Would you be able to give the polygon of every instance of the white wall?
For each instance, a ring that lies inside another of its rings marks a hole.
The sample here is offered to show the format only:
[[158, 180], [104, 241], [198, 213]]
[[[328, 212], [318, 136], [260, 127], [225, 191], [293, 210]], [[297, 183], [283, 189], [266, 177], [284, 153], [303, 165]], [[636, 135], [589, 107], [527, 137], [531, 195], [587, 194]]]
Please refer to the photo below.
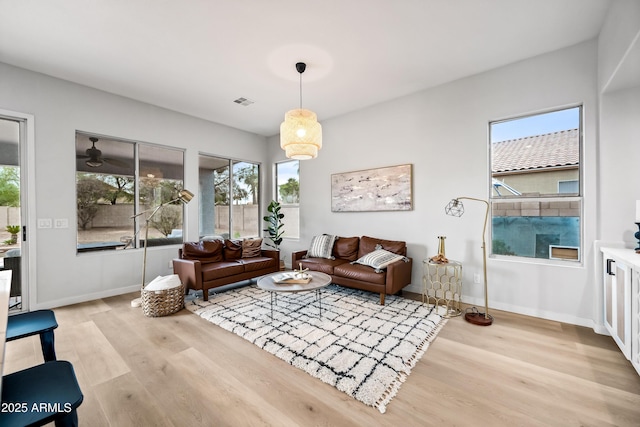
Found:
[[623, 241], [626, 247], [633, 248], [638, 246], [633, 234], [638, 231], [635, 221], [636, 200], [640, 200], [640, 144], [638, 140], [640, 133], [640, 86], [636, 87], [603, 94], [601, 100], [600, 146], [598, 158], [600, 165], [599, 195], [600, 239], [607, 241]]
[[603, 26], [599, 39], [599, 56], [598, 60], [599, 78], [600, 106], [599, 189], [599, 212], [600, 222], [599, 239], [606, 241], [623, 241], [627, 247], [635, 247], [637, 243], [633, 235], [638, 230], [634, 223], [635, 219], [635, 201], [640, 199], [640, 171], [638, 164], [640, 157], [640, 145], [637, 140], [640, 133], [640, 2], [631, 0], [621, 0], [613, 3]]
[[[94, 133], [186, 149], [185, 158], [185, 187], [198, 194], [198, 152], [261, 163], [265, 162], [267, 150], [264, 137], [223, 126], [58, 79], [0, 63], [0, 109], [31, 114], [35, 116], [35, 165], [35, 203], [28, 206], [29, 214], [38, 218], [68, 218], [70, 229], [31, 229], [29, 233], [35, 233], [36, 248], [30, 263], [31, 308], [53, 307], [139, 289], [142, 269], [142, 249], [120, 251], [76, 254], [75, 161], [75, 131], [80, 130]], [[177, 246], [148, 249], [147, 277], [152, 278], [159, 274], [169, 274], [168, 262], [177, 255]], [[186, 236], [190, 239], [198, 239], [198, 196], [187, 207]]]
[[[490, 121], [581, 103], [584, 107], [584, 161], [585, 167], [584, 264], [563, 266], [489, 259], [488, 264], [489, 301], [491, 307], [578, 324], [593, 325], [592, 295], [594, 291], [592, 243], [595, 237], [597, 82], [596, 42], [592, 41], [511, 65], [329, 120], [322, 120], [324, 146], [317, 159], [301, 163], [301, 237], [299, 241], [285, 241], [284, 252], [306, 248], [314, 234], [329, 233], [347, 236], [364, 235], [407, 241], [409, 255], [414, 259], [413, 282], [407, 290], [421, 292], [422, 260], [437, 253], [437, 235], [446, 235], [446, 256], [464, 262], [464, 301], [483, 305], [482, 285], [473, 284], [473, 274], [482, 271], [481, 233], [485, 206], [481, 203], [465, 203], [466, 214], [461, 219], [444, 215], [444, 207], [451, 198], [458, 196], [485, 198], [489, 196], [488, 145], [488, 125]], [[407, 163], [413, 164], [414, 180], [414, 210], [407, 212], [353, 213], [332, 213], [330, 209], [330, 174]], [[269, 139], [272, 160], [282, 156], [277, 136]]]
[[612, 3], [600, 33], [599, 38], [598, 67], [598, 87], [601, 92], [605, 90], [613, 81], [618, 73], [625, 58], [629, 53], [629, 49], [638, 38], [640, 30], [640, 1], [636, 0], [617, 0]]

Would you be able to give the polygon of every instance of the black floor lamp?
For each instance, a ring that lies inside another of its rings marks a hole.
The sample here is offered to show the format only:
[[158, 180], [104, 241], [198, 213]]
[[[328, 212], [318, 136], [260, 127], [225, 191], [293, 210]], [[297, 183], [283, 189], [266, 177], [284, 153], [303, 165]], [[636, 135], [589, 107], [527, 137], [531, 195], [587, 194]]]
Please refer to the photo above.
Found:
[[[184, 189], [179, 191], [178, 196], [174, 199], [144, 211], [138, 213], [132, 216], [132, 219], [145, 214], [148, 212], [153, 211], [150, 215], [146, 217], [145, 224], [145, 231], [142, 273], [142, 284], [141, 289], [144, 289], [146, 276], [147, 255], [149, 223], [156, 213], [159, 211], [165, 206], [179, 201], [185, 204], [189, 203], [195, 195], [188, 190]], [[130, 303], [134, 307], [139, 307], [141, 304], [141, 298], [136, 298]]]
[[472, 310], [465, 313], [465, 320], [473, 324], [484, 326], [492, 325], [493, 317], [489, 315], [488, 304], [487, 275], [487, 267], [486, 262], [487, 258], [486, 253], [486, 246], [485, 237], [489, 211], [489, 203], [485, 200], [468, 197], [457, 197], [459, 198], [452, 199], [445, 208], [445, 214], [452, 216], [461, 217], [464, 212], [464, 206], [460, 200], [471, 200], [486, 203], [486, 210], [482, 235], [483, 264], [484, 282], [484, 288], [485, 310], [484, 314], [480, 312], [474, 307]]

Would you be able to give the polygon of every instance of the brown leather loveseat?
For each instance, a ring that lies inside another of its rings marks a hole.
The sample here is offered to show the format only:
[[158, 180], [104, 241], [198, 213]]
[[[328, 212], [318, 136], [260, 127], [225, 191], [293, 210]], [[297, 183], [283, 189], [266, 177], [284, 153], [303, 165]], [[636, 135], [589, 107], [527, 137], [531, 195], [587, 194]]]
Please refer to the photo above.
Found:
[[190, 289], [203, 290], [203, 300], [207, 302], [209, 289], [258, 277], [279, 270], [279, 252], [274, 250], [264, 250], [260, 248], [262, 239], [247, 239], [242, 241], [234, 240], [219, 240], [192, 242], [185, 242], [179, 252], [179, 258], [173, 260], [173, 272], [179, 276], [186, 293]]
[[[333, 283], [344, 286], [379, 293], [380, 297], [380, 304], [384, 305], [386, 293], [392, 295], [400, 292], [403, 288], [411, 283], [412, 259], [406, 256], [406, 243], [402, 241], [392, 241], [365, 236], [361, 237], [336, 237], [330, 252], [324, 257], [315, 256], [307, 257], [309, 250], [292, 252], [292, 267], [297, 269], [301, 265], [310, 270], [323, 272], [331, 276]], [[375, 251], [381, 252], [386, 251], [396, 255], [397, 260], [390, 263], [383, 268], [376, 268], [371, 265], [366, 265], [366, 255], [373, 256]], [[313, 241], [310, 249], [314, 248]]]

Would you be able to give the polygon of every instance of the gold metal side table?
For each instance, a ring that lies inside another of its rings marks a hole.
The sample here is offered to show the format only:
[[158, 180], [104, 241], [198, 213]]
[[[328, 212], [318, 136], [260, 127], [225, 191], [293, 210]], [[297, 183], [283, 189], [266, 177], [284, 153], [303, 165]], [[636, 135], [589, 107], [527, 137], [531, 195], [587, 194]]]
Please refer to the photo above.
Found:
[[452, 317], [461, 315], [462, 271], [462, 263], [450, 259], [448, 263], [436, 263], [427, 259], [423, 261], [423, 285], [422, 302], [435, 306], [437, 313], [440, 306], [446, 309], [445, 317]]

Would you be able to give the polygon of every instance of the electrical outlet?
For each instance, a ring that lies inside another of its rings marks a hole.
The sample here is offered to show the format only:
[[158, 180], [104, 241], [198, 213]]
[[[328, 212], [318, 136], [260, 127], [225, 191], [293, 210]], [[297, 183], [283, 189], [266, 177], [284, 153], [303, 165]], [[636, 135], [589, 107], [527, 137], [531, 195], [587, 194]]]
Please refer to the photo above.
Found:
[[474, 276], [474, 283], [477, 284], [481, 284], [482, 282], [482, 274], [480, 273], [475, 273]]

